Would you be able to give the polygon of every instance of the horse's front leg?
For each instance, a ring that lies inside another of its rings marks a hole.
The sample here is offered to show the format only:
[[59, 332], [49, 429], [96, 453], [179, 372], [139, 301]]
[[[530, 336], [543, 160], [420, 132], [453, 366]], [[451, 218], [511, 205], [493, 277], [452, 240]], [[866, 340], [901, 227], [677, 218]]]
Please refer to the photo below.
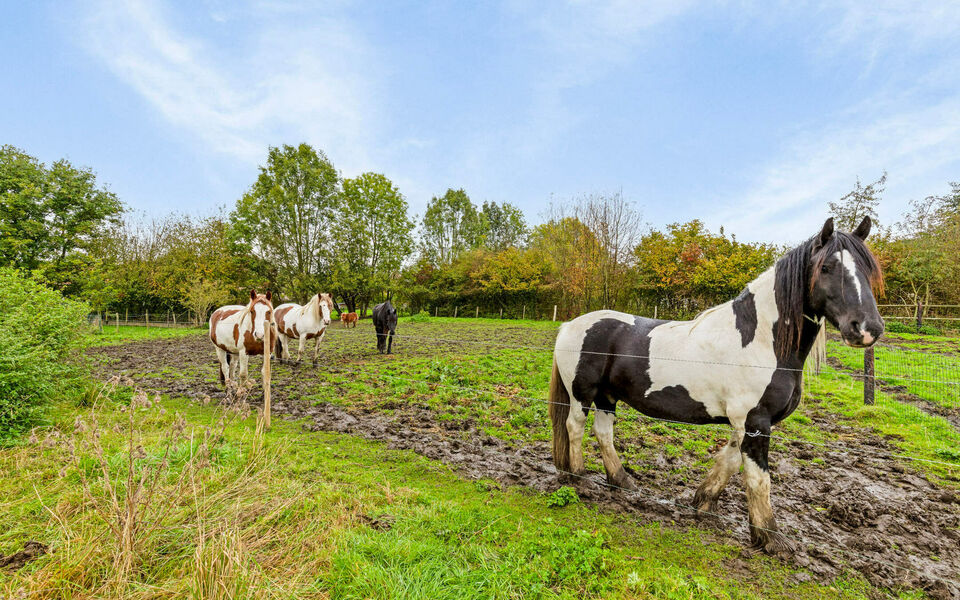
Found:
[[770, 425], [768, 420], [748, 420], [741, 445], [752, 548], [774, 554], [789, 552], [791, 545], [785, 536], [778, 530], [770, 502], [770, 493], [771, 481], [768, 461]]
[[237, 378], [239, 382], [245, 382], [249, 379], [248, 370], [248, 355], [242, 345], [238, 357], [238, 366], [239, 372]]
[[298, 355], [297, 364], [301, 363], [306, 341], [306, 334], [302, 334], [299, 336]]
[[323, 339], [325, 335], [325, 329], [320, 335], [316, 337], [316, 340], [312, 364], [315, 368], [318, 364], [318, 356], [319, 348]]
[[694, 496], [694, 505], [697, 509], [698, 514], [703, 515], [716, 512], [717, 501], [732, 475], [739, 471], [742, 461], [740, 444], [743, 436], [742, 425], [739, 431], [735, 430], [728, 441], [715, 457], [713, 466]]

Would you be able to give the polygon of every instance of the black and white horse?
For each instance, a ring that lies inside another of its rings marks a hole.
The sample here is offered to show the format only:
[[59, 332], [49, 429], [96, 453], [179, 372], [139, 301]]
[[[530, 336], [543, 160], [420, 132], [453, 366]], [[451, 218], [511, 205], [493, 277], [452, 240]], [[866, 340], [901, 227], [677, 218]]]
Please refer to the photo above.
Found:
[[385, 349], [387, 354], [392, 354], [392, 342], [395, 332], [398, 320], [398, 315], [397, 311], [389, 300], [375, 306], [372, 311], [372, 319], [377, 336], [377, 346], [378, 352], [382, 354]]
[[650, 319], [607, 310], [588, 313], [562, 325], [556, 341], [549, 410], [553, 428], [553, 457], [558, 470], [581, 474], [584, 470], [582, 440], [588, 411], [595, 406], [594, 433], [599, 443], [609, 483], [633, 490], [635, 485], [622, 466], [613, 441], [616, 402], [622, 401], [650, 417], [695, 424], [724, 423], [732, 426], [732, 438], [717, 455], [714, 465], [696, 493], [694, 503], [702, 513], [713, 512], [718, 498], [731, 476], [743, 466], [752, 545], [773, 553], [789, 550], [785, 537], [778, 532], [770, 504], [768, 453], [771, 427], [791, 414], [800, 402], [803, 364], [821, 333], [824, 318], [838, 328], [846, 344], [856, 347], [870, 347], [885, 330], [872, 291], [882, 289], [882, 276], [876, 260], [863, 242], [872, 225], [866, 217], [852, 234], [835, 231], [832, 218], [826, 221], [820, 233], [785, 255], [776, 264], [749, 284], [736, 299], [705, 311], [689, 322]]

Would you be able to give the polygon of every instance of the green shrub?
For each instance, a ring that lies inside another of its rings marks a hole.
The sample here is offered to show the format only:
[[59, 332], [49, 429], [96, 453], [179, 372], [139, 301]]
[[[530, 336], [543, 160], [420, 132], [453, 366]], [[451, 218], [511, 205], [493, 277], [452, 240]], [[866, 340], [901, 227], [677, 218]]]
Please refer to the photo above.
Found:
[[406, 320], [411, 323], [423, 323], [431, 321], [431, 316], [427, 311], [421, 310], [419, 313], [412, 315]]
[[906, 324], [898, 321], [888, 321], [885, 325], [885, 331], [892, 333], [909, 333], [913, 332], [913, 328]]
[[569, 504], [574, 504], [579, 502], [579, 498], [577, 492], [572, 488], [568, 486], [562, 486], [547, 496], [547, 501], [546, 503], [548, 507], [563, 507]]
[[39, 406], [59, 390], [66, 389], [77, 373], [76, 366], [79, 362], [71, 359], [80, 351], [89, 308], [86, 304], [65, 299], [61, 294], [9, 268], [0, 268], [0, 441], [24, 430]]
[[919, 334], [937, 336], [943, 335], [941, 331], [938, 327], [931, 325], [924, 325], [918, 329]]

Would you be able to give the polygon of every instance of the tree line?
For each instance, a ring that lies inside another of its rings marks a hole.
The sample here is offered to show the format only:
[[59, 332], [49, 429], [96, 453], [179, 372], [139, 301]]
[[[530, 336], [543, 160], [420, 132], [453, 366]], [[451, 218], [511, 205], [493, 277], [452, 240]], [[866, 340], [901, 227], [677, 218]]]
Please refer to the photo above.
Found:
[[[322, 151], [302, 145], [271, 147], [256, 179], [231, 209], [203, 219], [175, 213], [148, 220], [138, 218], [86, 168], [77, 168], [64, 159], [47, 166], [13, 146], [0, 146], [0, 266], [14, 267], [100, 311], [190, 311], [203, 317], [216, 305], [242, 301], [249, 288], [270, 289], [285, 300], [302, 302], [318, 291], [330, 291], [348, 310], [363, 313], [373, 304], [388, 298], [408, 311], [433, 310], [513, 314], [522, 305], [531, 314], [548, 315], [556, 304], [560, 319], [603, 307], [666, 317], [686, 317], [734, 296], [785, 250], [776, 244], [742, 242], [722, 230], [712, 232], [698, 219], [655, 229], [643, 224], [641, 212], [620, 193], [585, 195], [551, 207], [539, 225], [529, 226], [523, 212], [509, 202], [474, 202], [465, 190], [452, 188], [430, 200], [422, 217], [411, 216], [406, 198], [386, 175], [370, 172], [345, 179]], [[886, 271], [888, 300], [910, 303], [960, 303], [960, 185], [953, 184], [950, 194], [914, 201], [902, 221], [885, 226], [870, 240]], [[841, 229], [850, 229], [865, 215], [876, 217], [887, 175], [867, 185], [860, 184], [827, 207]]]

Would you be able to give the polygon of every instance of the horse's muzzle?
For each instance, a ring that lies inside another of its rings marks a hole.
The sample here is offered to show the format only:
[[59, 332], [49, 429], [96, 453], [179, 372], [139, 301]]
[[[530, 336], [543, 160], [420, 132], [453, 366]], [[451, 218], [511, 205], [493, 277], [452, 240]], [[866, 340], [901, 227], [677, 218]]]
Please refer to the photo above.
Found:
[[844, 343], [851, 347], [862, 348], [872, 347], [883, 333], [885, 328], [882, 320], [877, 321], [864, 323], [852, 321], [841, 327], [841, 333]]

